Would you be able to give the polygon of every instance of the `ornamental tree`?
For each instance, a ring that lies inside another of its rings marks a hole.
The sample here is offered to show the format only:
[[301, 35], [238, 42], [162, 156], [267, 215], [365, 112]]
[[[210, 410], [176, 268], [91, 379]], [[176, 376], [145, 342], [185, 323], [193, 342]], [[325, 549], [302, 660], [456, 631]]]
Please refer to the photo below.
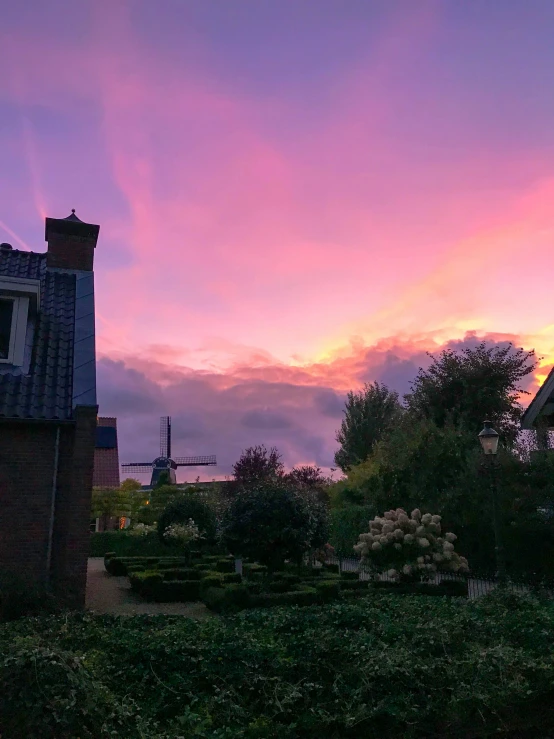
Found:
[[241, 491], [231, 503], [224, 516], [222, 528], [222, 541], [232, 554], [252, 559], [266, 565], [271, 569], [276, 570], [288, 559], [298, 561], [311, 546], [320, 544], [322, 531], [318, 517], [313, 514], [304, 498], [288, 484], [282, 480], [273, 479], [253, 485], [246, 490]]
[[361, 534], [354, 550], [361, 555], [363, 563], [369, 565], [374, 573], [386, 572], [394, 580], [416, 580], [429, 579], [438, 569], [454, 572], [469, 572], [467, 559], [458, 555], [454, 550], [454, 542], [457, 538], [454, 533], [448, 532], [441, 536], [441, 516], [428, 513], [422, 515], [419, 509], [415, 509], [409, 516], [402, 508], [386, 511], [382, 517], [376, 516], [369, 524], [369, 532]]

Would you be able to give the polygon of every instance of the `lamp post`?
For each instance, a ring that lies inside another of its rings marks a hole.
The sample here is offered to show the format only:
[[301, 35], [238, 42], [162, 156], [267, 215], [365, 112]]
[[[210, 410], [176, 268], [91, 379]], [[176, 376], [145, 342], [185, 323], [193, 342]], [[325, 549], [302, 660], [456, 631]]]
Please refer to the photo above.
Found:
[[500, 525], [499, 524], [497, 490], [494, 459], [498, 449], [499, 435], [492, 427], [490, 421], [485, 421], [483, 430], [478, 435], [484, 454], [490, 458], [492, 498], [493, 508], [493, 525], [495, 540], [495, 551], [497, 571], [497, 576], [500, 584], [505, 584], [506, 580], [506, 572]]

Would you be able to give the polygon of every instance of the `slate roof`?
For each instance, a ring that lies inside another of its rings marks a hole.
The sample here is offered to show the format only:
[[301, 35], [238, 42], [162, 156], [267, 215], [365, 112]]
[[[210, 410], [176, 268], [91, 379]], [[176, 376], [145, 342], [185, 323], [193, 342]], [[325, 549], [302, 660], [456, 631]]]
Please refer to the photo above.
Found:
[[46, 253], [0, 249], [0, 276], [40, 279], [40, 310], [34, 332], [31, 358], [28, 374], [6, 368], [0, 369], [0, 418], [57, 419], [66, 420], [71, 418], [72, 408], [73, 364], [76, 278], [74, 274], [46, 270]]

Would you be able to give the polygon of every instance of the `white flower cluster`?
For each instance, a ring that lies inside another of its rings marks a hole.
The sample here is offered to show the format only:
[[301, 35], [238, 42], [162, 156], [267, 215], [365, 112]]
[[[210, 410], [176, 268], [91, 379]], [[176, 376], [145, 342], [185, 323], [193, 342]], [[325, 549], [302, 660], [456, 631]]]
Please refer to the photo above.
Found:
[[185, 524], [173, 524], [167, 527], [163, 534], [163, 538], [177, 544], [186, 545], [192, 541], [204, 538], [198, 527], [192, 519], [191, 519]]
[[[426, 575], [440, 569], [458, 572], [469, 572], [467, 559], [458, 555], [454, 550], [454, 542], [457, 538], [455, 534], [448, 532], [441, 538], [441, 516], [427, 513], [422, 515], [419, 509], [415, 509], [409, 516], [402, 508], [385, 512], [382, 517], [376, 516], [369, 524], [369, 532], [359, 535], [359, 543], [354, 546], [354, 550], [361, 555], [362, 559], [376, 569], [385, 570], [390, 578], [400, 578], [400, 573], [407, 576]], [[406, 562], [399, 570], [390, 567], [391, 563], [397, 564], [402, 558]], [[427, 553], [421, 555], [422, 549]]]
[[156, 524], [151, 525], [147, 525], [143, 523], [139, 523], [134, 526], [128, 529], [128, 533], [134, 536], [145, 536], [151, 533], [153, 533], [158, 529]]

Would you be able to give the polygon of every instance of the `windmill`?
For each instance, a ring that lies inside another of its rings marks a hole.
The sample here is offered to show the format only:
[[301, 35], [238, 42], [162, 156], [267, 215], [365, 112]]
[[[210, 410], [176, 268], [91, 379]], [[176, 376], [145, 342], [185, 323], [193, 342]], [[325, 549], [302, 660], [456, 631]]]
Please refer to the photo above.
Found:
[[168, 473], [168, 484], [176, 484], [176, 475], [175, 471], [178, 467], [213, 466], [217, 464], [215, 455], [203, 456], [179, 457], [171, 458], [171, 417], [162, 417], [160, 420], [160, 456], [150, 463], [145, 462], [141, 463], [131, 463], [121, 464], [124, 471], [139, 473], [151, 472], [151, 486], [154, 487], [158, 481], [162, 473]]

